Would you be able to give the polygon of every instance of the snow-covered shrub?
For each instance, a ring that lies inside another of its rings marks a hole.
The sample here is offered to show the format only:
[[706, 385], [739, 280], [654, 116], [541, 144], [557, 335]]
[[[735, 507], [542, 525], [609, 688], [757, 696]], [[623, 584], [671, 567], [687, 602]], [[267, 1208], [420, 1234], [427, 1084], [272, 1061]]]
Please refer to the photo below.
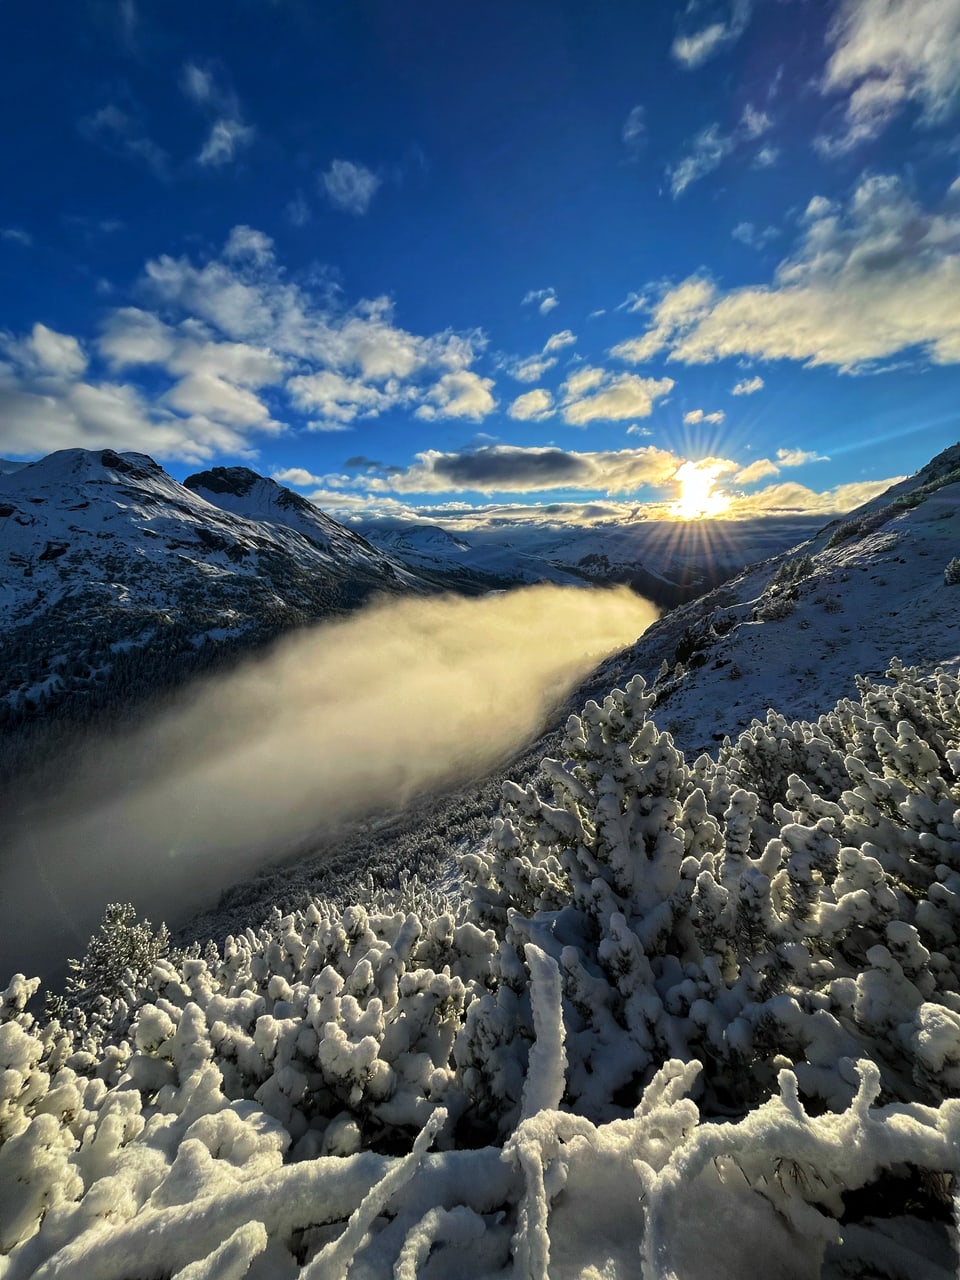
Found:
[[957, 682], [941, 672], [925, 683], [895, 666], [892, 688], [861, 684], [861, 703], [845, 702], [815, 725], [788, 724], [773, 713], [724, 750], [717, 764], [702, 756], [691, 768], [646, 715], [651, 701], [640, 677], [568, 722], [563, 760], [544, 761], [545, 790], [507, 784], [504, 810], [486, 854], [472, 860], [475, 918], [502, 931], [498, 992], [470, 1012], [457, 1052], [503, 1093], [509, 1062], [532, 1036], [519, 959], [528, 942], [542, 948], [561, 967], [570, 1062], [565, 1092], [568, 1105], [600, 1121], [634, 1106], [651, 1076], [669, 1056], [700, 1061], [703, 1104], [711, 1115], [742, 1114], [771, 1092], [784, 1065], [795, 1070], [804, 1097], [816, 1107], [845, 1106], [855, 1085], [848, 1061], [863, 1056], [880, 1063], [890, 1097], [931, 1100], [960, 1084], [958, 908], [960, 837]]
[[761, 603], [757, 608], [756, 615], [760, 621], [778, 621], [790, 616], [795, 612], [796, 606], [795, 600], [790, 592], [778, 591], [774, 593], [765, 594]]
[[[126, 963], [111, 1000], [40, 1022], [27, 1009], [38, 983], [18, 976], [0, 996], [0, 1275], [9, 1280], [38, 1276], [287, 1278], [551, 1275], [551, 1252], [569, 1274], [627, 1276], [645, 1276], [740, 1274], [936, 1276], [956, 1274], [953, 1192], [960, 1168], [960, 683], [942, 671], [924, 679], [895, 662], [884, 685], [859, 681], [859, 693], [810, 725], [769, 714], [718, 753], [687, 762], [649, 717], [653, 698], [638, 677], [568, 721], [561, 758], [545, 760], [538, 783], [508, 784], [489, 841], [465, 859], [465, 907], [455, 912], [414, 881], [362, 908], [317, 902], [201, 950], [155, 957], [147, 973]], [[716, 1222], [736, 1221], [737, 1231], [717, 1241]]]
[[954, 557], [946, 565], [944, 571], [944, 577], [945, 585], [955, 585], [960, 584], [960, 558]]
[[69, 960], [66, 987], [68, 997], [82, 1007], [89, 1008], [101, 1000], [109, 1001], [119, 997], [130, 999], [136, 989], [149, 975], [157, 961], [169, 954], [170, 937], [165, 923], [154, 933], [149, 920], [139, 921], [134, 906], [128, 903], [112, 903], [107, 905], [103, 919], [97, 931], [90, 939], [82, 960]]

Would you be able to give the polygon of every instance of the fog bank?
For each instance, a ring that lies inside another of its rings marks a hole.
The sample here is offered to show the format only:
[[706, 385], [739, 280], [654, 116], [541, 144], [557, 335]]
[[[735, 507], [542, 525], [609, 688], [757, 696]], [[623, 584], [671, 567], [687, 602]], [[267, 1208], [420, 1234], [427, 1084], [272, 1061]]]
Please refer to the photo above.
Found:
[[624, 588], [596, 590], [542, 586], [477, 599], [453, 597], [385, 601], [340, 621], [285, 637], [265, 655], [247, 660], [227, 675], [202, 679], [135, 732], [88, 746], [77, 782], [57, 800], [57, 816], [22, 813], [20, 828], [0, 857], [0, 987], [11, 972], [50, 974], [69, 956], [81, 954], [108, 901], [131, 901], [155, 922], [184, 920], [255, 868], [282, 855], [311, 832], [328, 831], [345, 820], [400, 807], [415, 795], [467, 780], [501, 763], [536, 733], [547, 715], [601, 659], [630, 643], [656, 619], [656, 609]]

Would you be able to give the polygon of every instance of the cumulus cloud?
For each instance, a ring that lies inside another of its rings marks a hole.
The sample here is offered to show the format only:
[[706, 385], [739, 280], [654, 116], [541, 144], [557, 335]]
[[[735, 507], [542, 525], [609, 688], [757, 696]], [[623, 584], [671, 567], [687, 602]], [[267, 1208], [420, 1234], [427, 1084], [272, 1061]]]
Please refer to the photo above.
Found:
[[516, 398], [510, 406], [508, 412], [513, 419], [524, 421], [540, 421], [552, 415], [554, 408], [552, 395], [546, 389], [538, 388]]
[[755, 140], [772, 127], [773, 121], [769, 115], [747, 103], [736, 130], [725, 134], [717, 123], [712, 123], [695, 136], [686, 155], [674, 165], [668, 167], [667, 174], [672, 195], [677, 198], [693, 183], [719, 168], [723, 161], [737, 149]]
[[576, 335], [568, 328], [550, 336], [544, 345], [543, 352], [548, 355], [561, 350], [576, 343], [577, 339]]
[[653, 379], [631, 374], [615, 374], [588, 366], [577, 371], [567, 379], [560, 389], [563, 420], [570, 426], [585, 426], [595, 421], [619, 421], [631, 418], [649, 417], [656, 401], [669, 393], [675, 385], [671, 378]]
[[829, 153], [844, 152], [877, 135], [908, 102], [918, 105], [924, 122], [933, 124], [945, 118], [956, 105], [960, 84], [960, 6], [953, 0], [843, 0], [827, 32], [832, 51], [820, 86], [825, 94], [847, 93], [841, 129], [818, 139], [820, 150]]
[[806, 515], [833, 515], [846, 513], [879, 495], [905, 477], [894, 476], [882, 480], [848, 483], [818, 493], [795, 482], [784, 482], [767, 486], [751, 494], [732, 497], [726, 517], [740, 519], [765, 516]]
[[751, 378], [739, 381], [732, 389], [731, 394], [738, 396], [754, 394], [763, 388], [765, 384], [763, 379], [760, 375], [756, 375]]
[[469, 369], [444, 374], [435, 385], [426, 391], [423, 402], [416, 411], [416, 416], [426, 420], [441, 418], [464, 418], [474, 421], [480, 421], [496, 408], [496, 401], [491, 393], [494, 379], [484, 378]]
[[35, 452], [68, 446], [138, 448], [157, 457], [203, 462], [220, 452], [250, 458], [255, 452], [255, 436], [284, 428], [276, 405], [281, 395], [317, 430], [346, 430], [359, 418], [374, 418], [389, 408], [421, 409], [424, 417], [478, 420], [495, 408], [491, 379], [481, 378], [469, 368], [487, 342], [483, 333], [416, 335], [395, 324], [389, 299], [363, 300], [351, 308], [291, 281], [276, 261], [272, 240], [260, 231], [242, 224], [232, 230], [220, 255], [198, 266], [185, 257], [163, 256], [148, 262], [139, 292], [157, 308], [119, 307], [107, 314], [95, 351], [111, 377], [152, 367], [151, 382], [165, 379], [168, 385], [154, 386], [150, 398], [122, 382], [91, 380], [81, 385], [89, 357], [75, 338], [37, 326], [25, 339], [3, 338], [0, 376], [3, 394], [0, 432], [7, 452]]
[[810, 202], [800, 241], [792, 256], [781, 262], [770, 285], [745, 286], [722, 294], [712, 282], [694, 276], [665, 293], [654, 310], [654, 324], [646, 333], [613, 349], [622, 358], [638, 362], [668, 348], [670, 359], [696, 364], [729, 357], [802, 360], [809, 365], [832, 365], [846, 372], [861, 370], [909, 348], [921, 348], [934, 363], [949, 364], [960, 361], [960, 310], [956, 305], [957, 274], [960, 269], [960, 211], [950, 193], [936, 212], [923, 211], [907, 194], [897, 178], [879, 175], [863, 179], [843, 211], [823, 199]]
[[334, 207], [357, 216], [365, 215], [382, 181], [378, 175], [362, 164], [342, 159], [333, 159], [329, 169], [320, 176], [321, 190]]
[[733, 0], [723, 18], [709, 23], [691, 34], [677, 36], [671, 47], [672, 56], [686, 69], [695, 69], [740, 38], [749, 22], [754, 0]]
[[[808, 450], [780, 448], [776, 452], [776, 463], [768, 458], [758, 459], [737, 472], [734, 479], [737, 484], [749, 484], [780, 473], [781, 468], [797, 467], [820, 461], [829, 461], [828, 457]], [[780, 485], [773, 488], [779, 492], [787, 492], [791, 486]], [[795, 491], [802, 486], [792, 486]], [[885, 484], [894, 483], [888, 480]]]
[[541, 314], [546, 315], [560, 304], [553, 286], [538, 290], [531, 290], [523, 297], [521, 305], [529, 305], [536, 304]]
[[683, 417], [684, 423], [690, 425], [702, 423], [719, 424], [725, 420], [725, 413], [720, 410], [707, 413], [701, 408], [699, 408], [686, 412]]
[[51, 928], [66, 952], [80, 952], [108, 900], [131, 900], [141, 913], [175, 923], [215, 899], [219, 891], [310, 838], [332, 834], [345, 822], [397, 810], [414, 798], [487, 773], [533, 737], [587, 673], [602, 659], [633, 642], [657, 617], [655, 608], [625, 588], [609, 591], [540, 586], [472, 600], [456, 597], [394, 601], [284, 638], [270, 653], [203, 682], [124, 736], [97, 740], [78, 764], [75, 782], [57, 796], [57, 808], [8, 841], [0, 868], [6, 890], [0, 932], [11, 969], [49, 966]]
[[771, 477], [779, 474], [780, 468], [768, 458], [761, 458], [748, 465], [737, 472], [734, 477], [735, 483], [744, 485], [754, 483], [759, 480]]

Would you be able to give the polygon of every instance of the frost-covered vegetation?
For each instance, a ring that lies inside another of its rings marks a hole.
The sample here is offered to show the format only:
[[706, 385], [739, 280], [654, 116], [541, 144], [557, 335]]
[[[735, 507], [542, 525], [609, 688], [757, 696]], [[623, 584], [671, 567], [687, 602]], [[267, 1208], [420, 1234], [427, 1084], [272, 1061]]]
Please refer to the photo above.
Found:
[[[960, 1142], [960, 682], [942, 671], [925, 678], [894, 663], [886, 684], [869, 684], [814, 723], [789, 723], [772, 712], [717, 754], [688, 763], [649, 717], [653, 698], [638, 677], [569, 720], [559, 759], [547, 759], [535, 784], [508, 783], [488, 842], [464, 858], [465, 893], [456, 911], [409, 885], [405, 904], [381, 896], [347, 909], [319, 902], [203, 949], [166, 956], [146, 928], [110, 998], [39, 1020], [26, 1010], [37, 983], [16, 977], [0, 1005], [0, 1276], [110, 1280], [321, 1277], [643, 1276], [955, 1276], [957, 1264], [955, 1211]], [[86, 993], [90, 970], [113, 974], [104, 946], [93, 946], [73, 985]]]

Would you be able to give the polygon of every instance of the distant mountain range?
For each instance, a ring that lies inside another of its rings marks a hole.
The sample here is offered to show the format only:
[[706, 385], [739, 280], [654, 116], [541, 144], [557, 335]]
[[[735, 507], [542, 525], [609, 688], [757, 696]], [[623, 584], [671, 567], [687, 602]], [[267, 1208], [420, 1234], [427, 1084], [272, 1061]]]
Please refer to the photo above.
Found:
[[493, 526], [463, 534], [427, 524], [386, 521], [346, 527], [294, 492], [244, 467], [217, 467], [188, 477], [182, 485], [145, 454], [73, 448], [29, 464], [0, 461], [0, 753], [9, 767], [23, 755], [26, 743], [123, 707], [287, 630], [358, 608], [376, 594], [455, 592], [473, 594], [541, 581], [570, 585], [626, 583], [664, 608], [687, 601], [739, 571], [810, 536], [820, 522], [801, 517], [734, 523], [635, 522], [624, 526], [582, 527], [552, 523]]

